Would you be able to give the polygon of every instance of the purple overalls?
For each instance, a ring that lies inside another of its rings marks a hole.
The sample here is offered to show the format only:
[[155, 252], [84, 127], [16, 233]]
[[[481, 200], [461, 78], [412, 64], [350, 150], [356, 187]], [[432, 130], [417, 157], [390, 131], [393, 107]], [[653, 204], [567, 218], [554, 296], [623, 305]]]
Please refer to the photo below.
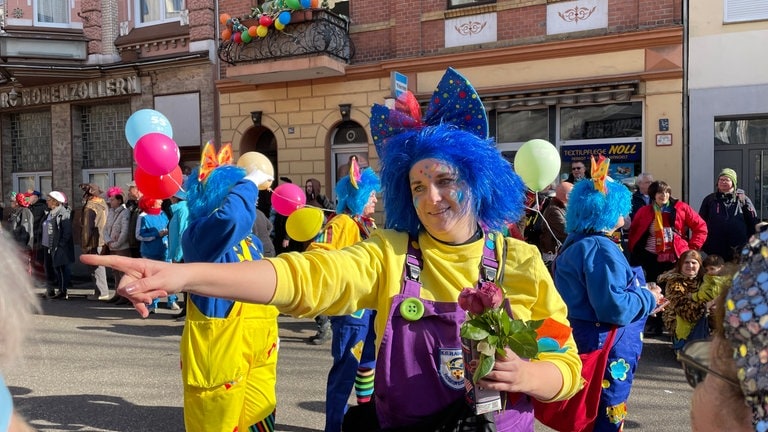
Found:
[[[375, 385], [375, 405], [379, 423], [382, 429], [413, 425], [447, 408], [465, 396], [464, 370], [459, 332], [461, 323], [465, 320], [466, 312], [459, 307], [457, 302], [438, 302], [420, 298], [421, 284], [418, 280], [421, 264], [421, 251], [413, 246], [417, 242], [410, 238], [405, 268], [404, 282], [400, 293], [394, 297], [377, 357]], [[494, 415], [497, 431], [533, 431], [534, 420], [532, 407], [526, 395], [512, 393], [508, 399], [505, 410]], [[485, 235], [484, 254], [480, 271], [482, 280], [494, 280], [498, 265], [494, 251], [494, 232]], [[412, 311], [420, 308], [419, 303], [423, 306], [423, 315], [414, 319]], [[483, 279], [484, 273], [490, 277]]]

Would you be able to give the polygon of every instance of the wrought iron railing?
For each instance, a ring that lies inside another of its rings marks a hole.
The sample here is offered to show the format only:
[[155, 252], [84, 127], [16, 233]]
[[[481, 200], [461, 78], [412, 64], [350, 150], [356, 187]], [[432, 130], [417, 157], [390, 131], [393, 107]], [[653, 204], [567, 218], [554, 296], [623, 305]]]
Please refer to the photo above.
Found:
[[[349, 24], [347, 19], [325, 9], [309, 9], [292, 12], [290, 24], [281, 31], [271, 29], [265, 38], [254, 37], [252, 41], [246, 44], [242, 43], [238, 44], [231, 40], [222, 41], [219, 46], [218, 53], [220, 59], [232, 65], [293, 57], [297, 57], [326, 54], [348, 63], [354, 55], [354, 47], [349, 35]], [[257, 24], [255, 18], [251, 24], [248, 19], [240, 22], [246, 26]]]

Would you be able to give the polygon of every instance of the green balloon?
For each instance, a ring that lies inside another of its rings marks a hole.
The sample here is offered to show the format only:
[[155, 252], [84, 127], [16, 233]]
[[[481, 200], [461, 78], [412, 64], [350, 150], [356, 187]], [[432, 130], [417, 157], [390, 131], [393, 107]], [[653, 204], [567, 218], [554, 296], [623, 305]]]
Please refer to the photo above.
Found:
[[543, 139], [533, 139], [523, 144], [516, 154], [514, 160], [514, 169], [529, 189], [537, 192], [543, 190], [553, 182], [558, 176], [561, 166], [561, 162], [559, 154], [555, 146]]
[[292, 10], [298, 10], [302, 8], [301, 5], [300, 0], [285, 0], [285, 2], [286, 6]]

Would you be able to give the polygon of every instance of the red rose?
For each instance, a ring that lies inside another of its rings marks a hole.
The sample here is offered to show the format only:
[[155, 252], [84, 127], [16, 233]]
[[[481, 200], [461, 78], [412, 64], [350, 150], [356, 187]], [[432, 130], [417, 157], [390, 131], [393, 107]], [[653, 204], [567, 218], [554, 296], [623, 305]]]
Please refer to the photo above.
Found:
[[477, 315], [481, 314], [485, 311], [485, 307], [482, 300], [479, 296], [479, 290], [472, 288], [464, 288], [461, 292], [458, 299], [458, 303], [461, 308], [469, 312]]
[[483, 282], [478, 290], [478, 294], [483, 304], [486, 309], [494, 309], [500, 307], [502, 303], [503, 299], [503, 295], [501, 290], [495, 283], [491, 282]]

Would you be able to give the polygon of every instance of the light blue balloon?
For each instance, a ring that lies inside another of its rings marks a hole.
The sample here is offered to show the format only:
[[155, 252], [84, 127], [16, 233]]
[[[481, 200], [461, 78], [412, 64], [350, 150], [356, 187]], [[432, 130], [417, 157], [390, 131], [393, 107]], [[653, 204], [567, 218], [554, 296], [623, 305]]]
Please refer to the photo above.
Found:
[[126, 122], [125, 131], [126, 138], [130, 146], [134, 148], [138, 140], [146, 134], [156, 132], [167, 136], [173, 139], [173, 131], [170, 121], [160, 112], [150, 109], [142, 109], [132, 114]]

